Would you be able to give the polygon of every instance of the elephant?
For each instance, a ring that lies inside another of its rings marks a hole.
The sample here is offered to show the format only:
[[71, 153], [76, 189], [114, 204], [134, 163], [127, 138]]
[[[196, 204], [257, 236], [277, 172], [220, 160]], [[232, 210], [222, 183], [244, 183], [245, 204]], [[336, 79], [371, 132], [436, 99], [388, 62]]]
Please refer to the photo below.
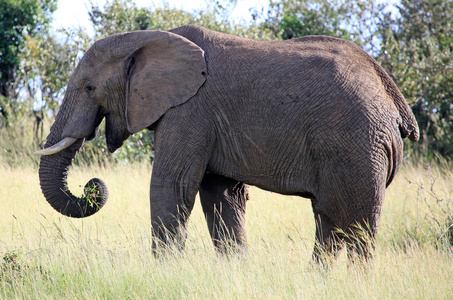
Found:
[[91, 198], [74, 196], [67, 187], [68, 169], [83, 143], [94, 139], [101, 122], [105, 118], [106, 141], [108, 150], [113, 153], [133, 134], [146, 129], [154, 131], [155, 153], [150, 186], [151, 224], [154, 250], [171, 244], [183, 248], [187, 234], [186, 225], [198, 193], [215, 248], [221, 252], [230, 247], [241, 249], [248, 247], [244, 230], [246, 205], [249, 185], [284, 195], [294, 195], [311, 200], [316, 226], [313, 259], [318, 260], [325, 254], [334, 255], [347, 243], [348, 253], [367, 258], [372, 249], [361, 239], [348, 237], [357, 226], [362, 226], [371, 241], [375, 240], [386, 189], [402, 164], [403, 139], [419, 140], [419, 128], [410, 107], [392, 79], [373, 58], [353, 42], [326, 36], [310, 36], [284, 41], [258, 41], [209, 30], [197, 25], [187, 25], [167, 31], [146, 30], [121, 33], [96, 41], [81, 59], [69, 80], [63, 101], [40, 155], [39, 177], [42, 191], [47, 201], [60, 213], [74, 218], [87, 217], [97, 212], [107, 200], [108, 190], [105, 182], [96, 178], [89, 181], [86, 187], [94, 187]]

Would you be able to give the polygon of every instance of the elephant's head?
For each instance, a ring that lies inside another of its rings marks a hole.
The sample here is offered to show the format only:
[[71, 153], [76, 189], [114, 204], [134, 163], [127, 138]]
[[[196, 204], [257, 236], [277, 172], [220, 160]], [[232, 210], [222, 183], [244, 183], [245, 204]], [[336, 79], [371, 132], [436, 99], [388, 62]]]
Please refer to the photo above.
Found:
[[95, 138], [96, 129], [105, 116], [107, 146], [110, 152], [115, 152], [130, 135], [150, 126], [154, 123], [169, 109], [186, 101], [195, 95], [205, 80], [206, 65], [203, 50], [192, 42], [176, 34], [159, 31], [136, 31], [112, 36], [96, 42], [84, 55], [71, 77], [60, 109], [52, 126], [44, 149], [37, 152], [41, 157], [39, 172], [41, 188], [46, 199], [56, 210], [65, 215], [73, 217], [85, 217], [95, 213], [105, 204], [108, 196], [108, 189], [100, 179], [90, 179], [85, 190], [85, 196], [77, 198], [69, 190], [67, 184], [68, 168], [84, 141]]

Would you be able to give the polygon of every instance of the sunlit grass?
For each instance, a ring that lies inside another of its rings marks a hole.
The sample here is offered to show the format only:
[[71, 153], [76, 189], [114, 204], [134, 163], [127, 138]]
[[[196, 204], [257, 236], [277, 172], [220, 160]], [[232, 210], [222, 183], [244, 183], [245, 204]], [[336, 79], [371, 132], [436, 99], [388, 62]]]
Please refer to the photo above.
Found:
[[[433, 178], [437, 178], [433, 187], [439, 197], [452, 202], [453, 175], [448, 169], [415, 167], [405, 167], [387, 191], [374, 260], [368, 265], [348, 265], [345, 254], [328, 270], [320, 269], [310, 263], [314, 239], [314, 220], [309, 200], [270, 193], [253, 188], [247, 207], [247, 232], [249, 244], [247, 254], [227, 257], [218, 256], [213, 249], [205, 221], [198, 200], [190, 220], [187, 245], [184, 252], [172, 252], [165, 258], [157, 259], [152, 256], [149, 199], [150, 167], [145, 165], [118, 166], [109, 168], [75, 168], [70, 173], [69, 184], [73, 193], [80, 196], [86, 182], [93, 177], [103, 178], [109, 186], [110, 199], [100, 212], [86, 219], [72, 219], [60, 215], [47, 204], [40, 191], [37, 170], [31, 167], [12, 168], [0, 167], [1, 188], [0, 193], [0, 298], [37, 299], [47, 298], [124, 299], [176, 299], [180, 298], [243, 299], [451, 299], [453, 295], [453, 248], [441, 239], [441, 229], [431, 223], [442, 222], [445, 216], [430, 193]], [[11, 257], [12, 253], [18, 255], [10, 265], [2, 257]]]

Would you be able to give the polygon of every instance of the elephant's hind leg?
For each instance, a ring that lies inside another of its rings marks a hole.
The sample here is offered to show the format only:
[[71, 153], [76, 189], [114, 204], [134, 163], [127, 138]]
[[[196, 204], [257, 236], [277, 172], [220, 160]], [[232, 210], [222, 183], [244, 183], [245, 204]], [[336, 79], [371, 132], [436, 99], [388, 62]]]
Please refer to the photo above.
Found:
[[205, 175], [200, 185], [199, 193], [202, 206], [208, 225], [209, 231], [216, 249], [220, 252], [224, 252], [233, 249], [240, 249], [245, 247], [246, 239], [244, 230], [245, 218], [246, 202], [248, 198], [248, 186], [242, 183], [225, 177], [213, 175]]

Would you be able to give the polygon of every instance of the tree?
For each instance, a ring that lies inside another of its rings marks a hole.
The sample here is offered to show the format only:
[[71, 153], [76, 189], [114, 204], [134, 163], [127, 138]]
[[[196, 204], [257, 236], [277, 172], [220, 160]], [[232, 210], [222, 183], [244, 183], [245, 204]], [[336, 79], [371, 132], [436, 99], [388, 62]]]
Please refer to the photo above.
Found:
[[280, 39], [290, 39], [310, 35], [325, 35], [349, 39], [355, 41], [359, 44], [363, 44], [370, 40], [371, 33], [369, 31], [370, 23], [373, 19], [372, 14], [375, 10], [375, 6], [374, 1], [368, 0], [363, 1], [359, 0], [350, 1], [338, 0], [289, 0], [275, 1], [270, 0], [270, 8], [264, 26], [272, 31], [275, 36]]
[[75, 68], [79, 59], [79, 52], [91, 43], [91, 39], [80, 29], [74, 29], [72, 30], [61, 30], [58, 38], [52, 35], [42, 35], [34, 37], [27, 34], [24, 35], [25, 41], [22, 49], [18, 56], [21, 60], [20, 68], [17, 73], [19, 85], [22, 89], [22, 100], [16, 105], [20, 107], [21, 114], [25, 117], [34, 115], [35, 125], [35, 139], [39, 144], [43, 140], [42, 131], [42, 122], [46, 115], [55, 116], [61, 100], [66, 90], [66, 86], [72, 72]]
[[89, 13], [90, 20], [95, 32], [95, 39], [106, 37], [121, 32], [137, 30], [145, 30], [150, 28], [151, 19], [148, 18], [149, 11], [145, 8], [139, 9], [132, 0], [114, 0], [110, 2], [108, 0], [102, 9], [97, 5], [91, 3], [91, 10]]
[[401, 4], [397, 6], [400, 16], [393, 20], [389, 14], [381, 16], [379, 27], [380, 40], [382, 41], [379, 59], [400, 88], [412, 107], [421, 130], [421, 144], [419, 149], [425, 156], [440, 155], [447, 158], [453, 159], [453, 26], [451, 22], [453, 18], [453, 2], [441, 0], [402, 0]]
[[31, 37], [42, 35], [49, 27], [52, 12], [56, 10], [56, 0], [0, 0], [0, 52], [1, 56], [0, 61], [0, 111], [4, 122], [8, 122], [11, 111], [14, 115], [17, 112], [15, 105], [17, 104], [18, 72], [21, 62], [20, 52], [26, 41], [25, 35], [33, 36]]
[[34, 99], [33, 106], [39, 109], [55, 111], [58, 107], [64, 93], [71, 74], [78, 62], [79, 58], [79, 52], [91, 45], [92, 40], [80, 29], [74, 29], [70, 30], [61, 30], [58, 38], [53, 35], [33, 37], [29, 35], [25, 35], [25, 41], [23, 49], [19, 55], [22, 59], [20, 70], [20, 74], [22, 78], [22, 85], [26, 91], [29, 99]]
[[192, 12], [187, 12], [183, 10], [171, 8], [168, 4], [158, 7], [138, 8], [132, 0], [112, 0], [106, 2], [102, 8], [94, 4], [91, 4], [91, 11], [89, 12], [90, 20], [96, 33], [95, 39], [109, 36], [121, 32], [137, 30], [169, 30], [183, 25], [194, 24], [200, 25], [206, 28], [222, 32], [239, 35], [244, 37], [261, 39], [270, 37], [265, 30], [255, 22], [248, 24], [233, 23], [228, 20], [228, 16], [235, 4], [235, 0], [220, 0], [210, 3], [204, 8], [200, 10]]

